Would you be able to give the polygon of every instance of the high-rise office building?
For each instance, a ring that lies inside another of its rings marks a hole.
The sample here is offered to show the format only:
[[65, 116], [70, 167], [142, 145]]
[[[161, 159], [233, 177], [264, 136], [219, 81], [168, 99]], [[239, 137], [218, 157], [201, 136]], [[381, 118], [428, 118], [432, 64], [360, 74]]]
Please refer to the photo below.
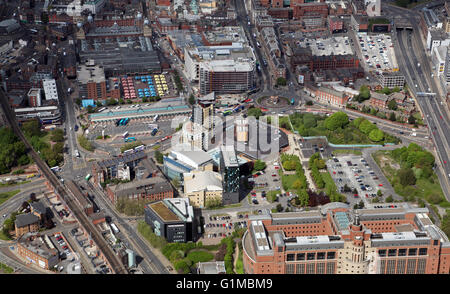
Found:
[[239, 162], [235, 150], [233, 146], [221, 146], [220, 168], [220, 172], [223, 177], [223, 194], [222, 198], [223, 200], [223, 204], [230, 204], [239, 202], [239, 187], [240, 181]]

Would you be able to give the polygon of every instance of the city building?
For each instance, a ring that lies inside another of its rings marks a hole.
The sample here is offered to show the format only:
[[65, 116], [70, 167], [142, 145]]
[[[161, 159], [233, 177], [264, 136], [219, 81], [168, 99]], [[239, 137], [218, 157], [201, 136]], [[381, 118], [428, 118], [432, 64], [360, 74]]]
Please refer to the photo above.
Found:
[[[184, 47], [184, 56], [187, 78], [191, 81], [199, 81], [200, 91], [202, 95], [204, 95], [214, 91], [218, 93], [230, 93], [246, 91], [247, 88], [251, 88], [254, 83], [254, 71], [256, 67], [256, 59], [252, 48], [242, 42], [231, 42], [227, 41], [228, 39], [223, 40], [206, 35], [203, 35], [203, 43], [214, 44], [210, 46], [188, 46]], [[241, 84], [242, 90], [232, 85], [235, 82]], [[203, 68], [203, 75], [201, 75], [201, 68]], [[222, 79], [217, 81], [218, 84], [213, 83], [218, 79]], [[232, 77], [236, 75], [236, 80]], [[221, 82], [225, 85], [220, 86]], [[210, 86], [206, 83], [212, 83]], [[216, 88], [221, 91], [215, 91]], [[240, 39], [235, 40], [240, 41]]]
[[446, 46], [450, 45], [450, 39], [447, 34], [446, 32], [442, 31], [442, 29], [430, 28], [427, 33], [426, 42], [427, 49], [432, 52], [433, 51], [435, 47], [442, 46]]
[[338, 91], [329, 87], [322, 86], [317, 88], [310, 85], [304, 87], [308, 88], [308, 92], [309, 92], [311, 96], [318, 100], [319, 102], [328, 104], [339, 107], [345, 107], [349, 99], [349, 96], [344, 92]]
[[391, 88], [391, 89], [396, 87], [403, 88], [403, 87], [405, 83], [405, 78], [401, 73], [397, 72], [382, 72], [379, 76], [378, 74], [379, 81], [382, 88], [386, 87]]
[[238, 203], [240, 199], [239, 200], [240, 175], [239, 162], [235, 150], [233, 146], [227, 145], [229, 146], [220, 146], [220, 166], [219, 164], [220, 173], [223, 178], [223, 188], [222, 201], [224, 205]]
[[107, 195], [112, 203], [115, 204], [121, 199], [142, 200], [150, 202], [169, 198], [173, 198], [173, 189], [169, 182], [163, 177], [156, 176], [143, 179], [137, 181], [133, 181], [125, 183], [120, 183], [116, 185], [107, 185], [105, 189]]
[[344, 25], [343, 19], [333, 15], [329, 15], [331, 16], [328, 16], [328, 27], [330, 32], [333, 33], [339, 33], [343, 31]]
[[104, 68], [100, 65], [96, 64], [94, 60], [89, 60], [84, 64], [79, 65], [77, 71], [77, 80], [79, 87], [79, 97], [84, 100], [95, 100], [93, 101], [110, 99], [112, 98], [116, 100], [120, 98], [120, 89], [110, 85], [109, 90], [107, 90], [107, 81], [105, 75]]
[[351, 24], [355, 32], [367, 32], [369, 24], [368, 17], [363, 15], [356, 15], [352, 14], [351, 17]]
[[188, 198], [190, 205], [195, 207], [202, 208], [208, 207], [208, 201], [215, 202], [221, 204], [222, 202], [222, 190], [223, 192], [222, 176], [218, 173], [213, 171], [207, 170], [209, 171], [197, 171], [189, 173], [185, 173], [183, 176], [184, 180], [184, 197]]
[[59, 254], [58, 252], [47, 235], [41, 235], [38, 233], [27, 233], [22, 236], [18, 239], [17, 244], [17, 254], [26, 259], [27, 261], [47, 270], [52, 269], [56, 266], [59, 261]]
[[214, 261], [210, 262], [199, 262], [197, 266], [197, 273], [200, 274], [226, 274], [226, 270], [224, 261]]
[[43, 106], [41, 107], [37, 107], [15, 108], [14, 110], [16, 117], [16, 119], [20, 122], [26, 121], [32, 119], [38, 118], [42, 124], [61, 124], [61, 114], [60, 110], [58, 106]]
[[298, 66], [307, 65], [310, 71], [326, 70], [347, 69], [358, 69], [360, 66], [360, 62], [357, 56], [353, 54], [335, 55], [314, 55], [311, 48], [301, 48], [296, 46], [292, 48], [293, 54], [291, 60], [291, 66], [293, 70]]
[[66, 187], [67, 186], [69, 191], [71, 191], [73, 195], [75, 200], [78, 204], [83, 210], [86, 215], [89, 216], [93, 214], [94, 212], [94, 208], [93, 204], [89, 198], [87, 192], [82, 192], [79, 187], [74, 181], [70, 180], [69, 179], [66, 183]]
[[427, 208], [415, 208], [406, 203], [370, 204], [365, 209], [351, 210], [347, 204], [334, 202], [322, 206], [319, 210], [288, 213], [272, 213], [268, 211], [261, 215], [249, 216], [248, 229], [242, 238], [244, 271], [249, 274], [439, 274], [450, 274], [450, 243], [447, 236], [429, 219]]
[[389, 96], [385, 94], [376, 92], [371, 92], [371, 96], [369, 100], [370, 105], [378, 109], [386, 109], [388, 108]]
[[428, 35], [428, 31], [431, 29], [442, 29], [443, 25], [442, 21], [439, 18], [433, 10], [425, 7], [420, 10], [419, 14], [420, 16], [420, 20], [419, 25], [422, 30], [423, 35], [426, 36]]
[[47, 100], [54, 100], [58, 101], [58, 94], [56, 85], [56, 81], [53, 79], [45, 79], [41, 82], [43, 83], [43, 87], [46, 101]]
[[251, 63], [247, 61], [223, 60], [214, 60], [212, 61], [204, 62], [200, 64], [199, 73], [199, 82], [200, 94], [205, 95], [211, 92], [216, 92], [217, 94], [230, 93], [240, 93], [248, 91], [254, 88], [255, 84], [255, 66]]
[[24, 213], [26, 214], [21, 214], [16, 216], [15, 225], [15, 232], [16, 238], [18, 238], [23, 235], [29, 232], [35, 232], [39, 230], [40, 226], [40, 221], [39, 217], [32, 213]]
[[41, 89], [37, 88], [31, 88], [28, 92], [27, 96], [28, 98], [28, 105], [31, 107], [39, 107], [43, 104], [42, 103]]
[[189, 173], [195, 171], [213, 171], [214, 163], [212, 157], [208, 153], [203, 150], [199, 149], [190, 150], [190, 148], [187, 150], [172, 150], [168, 155], [163, 157], [163, 169], [165, 174], [168, 178], [172, 179], [176, 179], [183, 183], [183, 173]]
[[2, 40], [4, 41], [0, 41], [0, 55], [2, 55], [7, 52], [13, 48], [13, 41], [11, 40]]
[[173, 199], [166, 199], [152, 203], [146, 205], [144, 209], [145, 215], [145, 222], [152, 227], [154, 233], [158, 236], [164, 237], [169, 242], [187, 242], [191, 241], [196, 242], [198, 239], [201, 231], [198, 211], [191, 206], [188, 199], [184, 198], [175, 198]]
[[97, 161], [92, 164], [92, 174], [94, 182], [99, 185], [104, 182], [108, 182], [119, 177], [119, 168], [124, 164], [129, 166], [130, 170], [134, 170], [138, 165], [138, 164], [148, 157], [143, 151], [139, 152], [128, 154], [122, 156], [104, 160], [102, 161]]

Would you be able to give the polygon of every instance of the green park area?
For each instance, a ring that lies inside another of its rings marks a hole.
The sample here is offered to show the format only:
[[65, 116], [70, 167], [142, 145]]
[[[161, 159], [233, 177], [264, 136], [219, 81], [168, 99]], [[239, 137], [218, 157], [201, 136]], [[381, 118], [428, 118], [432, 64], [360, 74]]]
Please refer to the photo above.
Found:
[[[380, 144], [392, 143], [396, 144], [401, 141], [397, 138], [392, 136], [382, 131], [374, 124], [364, 118], [360, 118], [350, 121], [347, 115], [343, 112], [337, 112], [327, 117], [309, 113], [296, 113], [289, 116], [291, 123], [294, 128], [302, 137], [321, 136], [326, 136], [329, 142], [335, 144]], [[280, 119], [280, 126], [290, 129], [289, 124], [286, 120]]]
[[[171, 262], [178, 273], [185, 274], [195, 272], [198, 262], [217, 261], [224, 261], [227, 274], [231, 274], [235, 273], [233, 257], [236, 245], [235, 240], [241, 238], [245, 230], [240, 229], [233, 232], [231, 236], [222, 239], [219, 244], [209, 245], [204, 245], [200, 242], [195, 243], [191, 242], [185, 243], [169, 243], [162, 237], [155, 234], [150, 226], [143, 221], [138, 222], [138, 231], [154, 248], [159, 249], [166, 258]], [[236, 273], [241, 272], [242, 259], [237, 261], [237, 266]]]
[[433, 155], [416, 144], [412, 142], [408, 147], [404, 147], [389, 151], [376, 151], [372, 156], [382, 170], [384, 174], [390, 182], [396, 193], [403, 197], [405, 201], [417, 201], [420, 199], [424, 200], [431, 204], [438, 205], [445, 207], [450, 207], [450, 203], [446, 201], [437, 177], [433, 169], [435, 163], [435, 159]]
[[20, 192], [20, 190], [18, 189], [16, 190], [10, 191], [2, 193], [0, 193], [0, 205], [7, 201], [8, 200], [12, 197]]

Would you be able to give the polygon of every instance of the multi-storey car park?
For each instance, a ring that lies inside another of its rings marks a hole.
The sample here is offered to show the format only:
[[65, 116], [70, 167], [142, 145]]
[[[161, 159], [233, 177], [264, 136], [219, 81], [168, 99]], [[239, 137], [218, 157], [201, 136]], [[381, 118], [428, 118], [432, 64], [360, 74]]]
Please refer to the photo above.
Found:
[[434, 225], [428, 216], [428, 208], [415, 208], [406, 203], [384, 204], [369, 204], [367, 209], [351, 210], [348, 205], [341, 203], [329, 203], [318, 210], [301, 212], [265, 214], [249, 217], [247, 231], [243, 237], [243, 259], [245, 272], [256, 274], [374, 274], [433, 274], [450, 272], [450, 243], [444, 232]]

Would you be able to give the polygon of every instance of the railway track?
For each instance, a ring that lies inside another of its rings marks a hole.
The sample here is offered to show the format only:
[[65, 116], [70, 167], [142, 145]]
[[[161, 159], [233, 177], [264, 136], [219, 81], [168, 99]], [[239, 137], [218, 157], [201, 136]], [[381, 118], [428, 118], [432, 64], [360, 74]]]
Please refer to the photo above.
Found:
[[76, 202], [73, 197], [50, 169], [47, 164], [43, 161], [25, 137], [18, 125], [16, 121], [15, 116], [9, 106], [7, 98], [3, 90], [0, 89], [0, 103], [7, 121], [14, 132], [24, 143], [33, 159], [45, 177], [51, 184], [72, 212], [83, 228], [88, 232], [89, 232], [93, 240], [106, 259], [114, 273], [119, 274], [127, 274], [128, 272], [117, 256], [115, 254], [101, 234], [94, 226]]

